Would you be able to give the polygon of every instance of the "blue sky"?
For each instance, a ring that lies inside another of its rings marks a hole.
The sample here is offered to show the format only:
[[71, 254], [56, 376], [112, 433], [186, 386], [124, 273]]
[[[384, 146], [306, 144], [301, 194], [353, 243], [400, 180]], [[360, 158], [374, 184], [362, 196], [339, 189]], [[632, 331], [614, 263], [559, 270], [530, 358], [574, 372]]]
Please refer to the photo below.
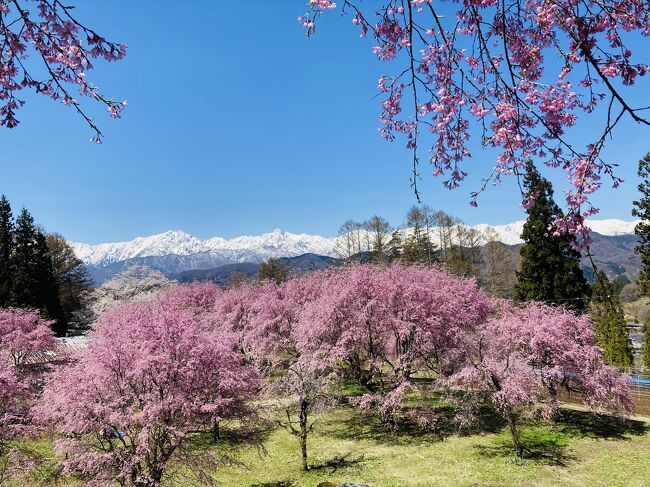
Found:
[[[27, 97], [28, 103], [19, 114], [22, 124], [15, 130], [0, 129], [1, 158], [0, 191], [6, 193], [15, 208], [25, 205], [48, 231], [58, 231], [71, 240], [93, 243], [124, 240], [178, 228], [201, 237], [256, 234], [281, 228], [289, 231], [333, 235], [346, 218], [363, 219], [378, 213], [398, 225], [415, 198], [409, 185], [410, 157], [401, 140], [391, 144], [377, 136], [379, 105], [376, 95], [376, 79], [392, 67], [379, 64], [371, 54], [372, 40], [361, 41], [349, 18], [332, 15], [321, 23], [316, 36], [308, 40], [296, 19], [304, 10], [306, 1], [250, 1], [247, 9], [227, 7], [221, 1], [165, 2], [114, 0], [106, 10], [99, 2], [77, 2], [76, 16], [110, 38], [129, 44], [127, 59], [118, 63], [99, 63], [89, 77], [109, 96], [129, 101], [122, 120], [111, 120], [102, 108], [87, 104], [106, 136], [101, 147], [89, 142], [91, 132], [73, 112], [44, 98]], [[504, 223], [523, 218], [515, 181], [483, 193], [477, 209], [468, 205], [469, 195], [489, 172], [493, 155], [477, 152], [466, 167], [471, 174], [460, 189], [449, 191], [433, 178], [425, 164], [421, 165], [423, 202], [470, 222]], [[619, 127], [606, 155], [621, 162], [625, 184], [618, 190], [605, 189], [594, 199], [602, 209], [600, 218], [630, 218], [631, 200], [636, 197], [636, 161], [650, 149], [650, 131], [628, 122]], [[589, 136], [594, 127], [588, 123], [575, 130], [576, 141]], [[647, 83], [636, 90], [634, 100], [647, 105]], [[557, 170], [552, 178], [560, 194], [565, 176]]]

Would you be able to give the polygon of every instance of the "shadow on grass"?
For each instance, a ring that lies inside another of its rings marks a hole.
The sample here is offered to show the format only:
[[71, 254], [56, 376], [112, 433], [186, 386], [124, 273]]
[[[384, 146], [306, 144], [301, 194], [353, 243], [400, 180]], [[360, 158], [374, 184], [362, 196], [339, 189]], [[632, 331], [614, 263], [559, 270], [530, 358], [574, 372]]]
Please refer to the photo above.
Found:
[[[545, 465], [565, 467], [576, 458], [569, 450], [567, 439], [558, 434], [546, 432], [527, 432], [521, 436], [524, 447], [524, 461], [531, 461]], [[489, 458], [497, 457], [508, 458], [516, 458], [514, 446], [510, 438], [500, 440], [499, 444], [489, 445], [476, 445], [475, 447], [480, 455]]]
[[326, 427], [321, 429], [321, 434], [338, 439], [349, 440], [370, 440], [379, 443], [387, 443], [392, 445], [435, 441], [441, 439], [437, 433], [421, 429], [414, 423], [410, 421], [401, 421], [396, 429], [389, 429], [378, 415], [366, 412], [355, 410], [354, 414], [347, 418], [328, 421]]
[[[322, 434], [339, 439], [369, 440], [378, 443], [393, 445], [423, 444], [441, 440], [452, 435], [459, 434], [458, 426], [454, 419], [454, 410], [450, 407], [439, 407], [420, 413], [429, 415], [427, 422], [429, 426], [423, 427], [408, 416], [399, 419], [397, 427], [389, 428], [376, 413], [355, 410], [351, 416], [345, 419], [337, 419], [328, 423], [327, 427], [323, 429]], [[479, 420], [470, 431], [459, 432], [463, 435], [473, 434], [496, 433], [502, 430], [505, 425], [503, 418], [491, 407], [487, 406], [481, 409]], [[410, 412], [417, 416], [418, 411], [411, 408]]]
[[348, 453], [343, 455], [338, 455], [333, 458], [322, 463], [310, 466], [310, 470], [317, 471], [326, 470], [330, 470], [329, 474], [333, 474], [340, 469], [346, 468], [363, 463], [364, 461], [364, 455], [360, 455], [352, 458], [352, 453]]
[[[562, 409], [555, 421], [550, 425], [550, 429], [533, 429], [522, 433], [522, 442], [524, 446], [524, 459], [544, 464], [563, 467], [576, 458], [569, 450], [568, 446], [571, 439], [576, 438], [597, 438], [615, 440], [629, 440], [631, 435], [639, 436], [645, 434], [648, 430], [647, 425], [640, 421], [615, 416], [607, 414], [599, 414], [581, 410]], [[489, 446], [483, 445], [475, 446], [480, 455], [490, 457], [514, 457], [514, 445], [509, 437], [504, 437], [499, 444]], [[527, 423], [530, 427], [536, 423]]]
[[276, 481], [261, 483], [251, 484], [250, 487], [291, 487], [295, 486], [295, 481], [291, 480], [282, 480], [280, 481]]
[[219, 438], [215, 440], [211, 432], [206, 431], [196, 434], [192, 439], [191, 450], [199, 450], [209, 448], [221, 448], [229, 450], [235, 450], [240, 448], [253, 446], [262, 447], [273, 431], [273, 428], [267, 425], [261, 425], [254, 427], [222, 427]]
[[643, 422], [631, 419], [619, 417], [607, 414], [599, 414], [585, 411], [562, 409], [556, 423], [559, 431], [568, 436], [573, 437], [582, 438], [629, 439], [629, 435], [639, 436], [645, 434], [648, 430], [647, 425]]

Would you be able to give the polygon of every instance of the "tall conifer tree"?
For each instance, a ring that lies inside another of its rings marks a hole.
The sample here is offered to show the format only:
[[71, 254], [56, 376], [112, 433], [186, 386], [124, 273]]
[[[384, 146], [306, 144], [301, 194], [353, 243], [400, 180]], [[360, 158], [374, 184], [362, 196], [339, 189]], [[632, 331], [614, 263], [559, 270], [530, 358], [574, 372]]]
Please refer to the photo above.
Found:
[[[642, 181], [638, 186], [638, 190], [641, 195], [640, 199], [633, 202], [634, 207], [631, 214], [641, 220], [635, 227], [635, 232], [638, 237], [638, 243], [634, 250], [640, 257], [642, 266], [637, 281], [641, 296], [650, 297], [650, 152], [639, 161], [638, 170], [638, 175]], [[643, 329], [644, 336], [642, 349], [644, 365], [646, 369], [650, 369], [650, 315], [646, 320]]]
[[58, 288], [45, 236], [35, 227], [33, 218], [27, 209], [23, 208], [16, 221], [14, 247], [11, 258], [12, 276], [12, 289], [11, 304], [18, 307], [40, 309], [46, 318], [55, 320], [54, 331], [60, 336], [65, 335], [66, 327], [59, 299]]
[[33, 270], [37, 284], [36, 295], [39, 309], [43, 310], [48, 318], [55, 320], [53, 330], [59, 336], [65, 336], [67, 327], [60, 301], [59, 291], [59, 287], [55, 276], [54, 269], [50, 255], [46, 237], [41, 231], [37, 230], [35, 237], [35, 260]]
[[638, 190], [641, 194], [641, 198], [633, 202], [634, 207], [631, 214], [641, 220], [635, 227], [635, 232], [639, 238], [635, 251], [641, 258], [642, 267], [637, 280], [641, 294], [645, 296], [650, 296], [650, 152], [644, 158], [639, 161], [638, 172], [641, 182], [638, 186]]
[[631, 367], [633, 363], [633, 353], [628, 331], [625, 325], [624, 313], [619, 298], [604, 271], [598, 271], [592, 290], [591, 315], [598, 337], [598, 344], [604, 351], [604, 358], [611, 365], [622, 367]]
[[515, 287], [515, 299], [520, 301], [537, 300], [570, 307], [577, 311], [584, 310], [589, 289], [580, 266], [580, 253], [574, 249], [575, 237], [571, 235], [553, 236], [553, 229], [556, 218], [562, 215], [561, 210], [554, 201], [551, 183], [539, 174], [533, 164], [528, 163], [524, 183], [527, 197], [534, 201], [526, 210], [528, 215], [521, 237], [525, 243], [521, 251], [521, 270], [517, 273], [518, 281]]
[[12, 254], [11, 261], [13, 273], [12, 286], [12, 296], [11, 300], [13, 305], [18, 307], [39, 308], [35, 291], [38, 287], [34, 270], [35, 256], [35, 243], [36, 231], [33, 218], [27, 209], [23, 208], [16, 219], [14, 248]]
[[392, 233], [388, 244], [389, 258], [388, 256], [390, 262], [395, 262], [400, 260], [402, 256], [403, 246], [403, 242], [401, 234], [399, 230], [395, 229]]
[[5, 195], [0, 196], [0, 308], [9, 306], [11, 303], [12, 281], [11, 260], [11, 256], [13, 248], [14, 230], [12, 211], [10, 204]]

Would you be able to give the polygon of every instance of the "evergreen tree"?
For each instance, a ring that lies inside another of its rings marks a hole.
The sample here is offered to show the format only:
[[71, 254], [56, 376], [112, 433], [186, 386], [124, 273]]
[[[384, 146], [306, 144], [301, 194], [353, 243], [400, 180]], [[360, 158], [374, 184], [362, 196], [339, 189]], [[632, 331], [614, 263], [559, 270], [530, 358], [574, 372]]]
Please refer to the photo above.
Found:
[[34, 250], [34, 260], [33, 271], [35, 274], [35, 280], [37, 284], [36, 295], [37, 306], [43, 311], [46, 317], [55, 320], [53, 329], [57, 336], [65, 336], [67, 329], [67, 323], [61, 306], [59, 289], [48, 247], [46, 237], [41, 231], [37, 230], [35, 235]]
[[411, 234], [408, 235], [404, 241], [401, 259], [404, 264], [420, 264], [430, 266], [436, 261], [435, 254], [435, 248], [427, 232], [415, 225]]
[[36, 279], [36, 272], [34, 272], [36, 231], [33, 218], [26, 208], [23, 207], [16, 221], [14, 248], [11, 258], [11, 265], [13, 271], [11, 304], [18, 307], [35, 308], [39, 308], [35, 293], [38, 286]]
[[610, 365], [622, 367], [631, 367], [633, 363], [633, 357], [632, 348], [620, 300], [606, 274], [602, 271], [598, 271], [592, 290], [591, 315], [598, 337], [598, 346], [604, 350], [604, 358]]
[[11, 256], [13, 248], [14, 232], [14, 227], [11, 206], [5, 195], [0, 196], [0, 308], [6, 307], [11, 304], [12, 279], [11, 260]]
[[571, 235], [553, 236], [554, 220], [563, 213], [553, 200], [553, 192], [551, 184], [538, 173], [533, 164], [528, 163], [524, 182], [527, 198], [533, 198], [534, 202], [526, 209], [528, 216], [521, 236], [526, 245], [521, 249], [521, 270], [517, 273], [518, 281], [515, 287], [515, 299], [520, 301], [537, 300], [562, 305], [566, 305], [577, 311], [582, 311], [585, 307], [585, 300], [589, 290], [580, 266], [580, 253], [574, 249], [575, 237]]
[[390, 239], [388, 243], [388, 256], [389, 262], [395, 262], [400, 260], [402, 256], [403, 247], [403, 243], [401, 233], [396, 228], [392, 233]]
[[55, 320], [54, 331], [60, 336], [65, 335], [66, 326], [59, 299], [58, 288], [45, 236], [35, 227], [33, 219], [27, 209], [23, 208], [16, 221], [14, 249], [11, 258], [11, 265], [13, 273], [11, 300], [11, 304], [18, 307], [40, 309], [46, 318]]
[[635, 251], [641, 258], [642, 267], [637, 281], [639, 286], [641, 295], [646, 296], [650, 296], [650, 152], [644, 158], [639, 161], [638, 172], [641, 182], [638, 186], [638, 190], [641, 194], [641, 198], [633, 202], [634, 207], [631, 214], [641, 220], [635, 227], [635, 232], [639, 238]]
[[402, 252], [401, 259], [404, 264], [410, 265], [415, 264], [420, 262], [420, 256], [417, 238], [416, 238], [414, 234], [408, 234], [404, 240], [404, 243], [402, 247]]
[[642, 328], [643, 338], [642, 347], [641, 351], [642, 355], [643, 364], [645, 371], [650, 371], [650, 315], [648, 315]]
[[432, 219], [432, 210], [426, 205], [411, 207], [407, 213], [406, 220], [406, 227], [410, 229], [410, 233], [405, 239], [403, 255], [405, 263], [412, 264], [418, 263], [430, 266], [437, 261], [435, 247], [431, 239], [430, 230]]

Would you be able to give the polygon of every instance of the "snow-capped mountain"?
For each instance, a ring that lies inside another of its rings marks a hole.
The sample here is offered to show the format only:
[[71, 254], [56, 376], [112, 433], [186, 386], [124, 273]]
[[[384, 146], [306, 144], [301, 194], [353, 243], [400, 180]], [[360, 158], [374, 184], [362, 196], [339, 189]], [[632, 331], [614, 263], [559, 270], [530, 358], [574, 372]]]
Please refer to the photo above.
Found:
[[[486, 232], [489, 228], [493, 229], [496, 234], [496, 239], [508, 245], [515, 245], [523, 242], [520, 236], [522, 232], [525, 221], [521, 220], [512, 223], [501, 225], [495, 225], [479, 224], [471, 227], [481, 232]], [[616, 219], [605, 219], [601, 220], [588, 220], [586, 224], [595, 232], [607, 236], [614, 236], [630, 234], [634, 234], [634, 228], [638, 221], [627, 221]]]
[[273, 257], [295, 256], [307, 253], [332, 256], [335, 239], [315, 235], [295, 234], [277, 230], [258, 236], [244, 236], [228, 239], [217, 237], [203, 240], [181, 231], [171, 231], [148, 237], [139, 237], [131, 241], [93, 245], [81, 243], [71, 243], [76, 255], [88, 265], [101, 267], [135, 258], [160, 257], [169, 255], [180, 256], [192, 256], [198, 254], [204, 254], [228, 262], [257, 262]]
[[[136, 259], [156, 260], [151, 258], [167, 256], [195, 256], [194, 262], [200, 261], [204, 265], [215, 263], [259, 262], [272, 257], [290, 257], [310, 253], [327, 256], [333, 256], [337, 238], [330, 238], [317, 235], [295, 234], [276, 229], [272, 232], [257, 236], [244, 236], [228, 239], [217, 237], [203, 240], [181, 231], [171, 231], [147, 237], [139, 237], [128, 242], [106, 243], [95, 245], [80, 243], [71, 244], [78, 257], [88, 265], [101, 268], [116, 263]], [[507, 244], [514, 245], [522, 242], [520, 238], [524, 221], [517, 221], [503, 225], [495, 225], [479, 224], [471, 227], [483, 233], [490, 228], [495, 232], [495, 238]], [[613, 236], [633, 233], [636, 222], [611, 219], [607, 220], [592, 220], [587, 223], [595, 232], [608, 236]]]

